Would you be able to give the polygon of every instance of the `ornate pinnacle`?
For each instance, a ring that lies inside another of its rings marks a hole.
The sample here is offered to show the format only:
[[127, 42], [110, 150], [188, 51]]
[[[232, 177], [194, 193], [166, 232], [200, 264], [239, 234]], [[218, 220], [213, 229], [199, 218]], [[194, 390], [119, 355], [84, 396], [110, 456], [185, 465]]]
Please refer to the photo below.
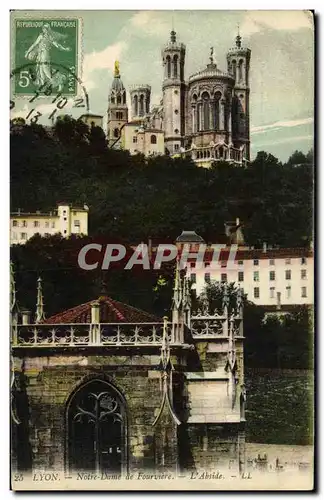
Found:
[[42, 281], [40, 277], [39, 277], [37, 281], [37, 295], [36, 314], [36, 318], [34, 322], [39, 323], [45, 319], [44, 306], [43, 298], [42, 285]]
[[173, 308], [179, 309], [180, 307], [182, 296], [182, 287], [180, 273], [180, 269], [179, 258], [177, 258], [175, 276], [175, 281], [173, 291]]
[[170, 34], [170, 38], [172, 43], [175, 43], [176, 41], [176, 32], [172, 29], [171, 33]]

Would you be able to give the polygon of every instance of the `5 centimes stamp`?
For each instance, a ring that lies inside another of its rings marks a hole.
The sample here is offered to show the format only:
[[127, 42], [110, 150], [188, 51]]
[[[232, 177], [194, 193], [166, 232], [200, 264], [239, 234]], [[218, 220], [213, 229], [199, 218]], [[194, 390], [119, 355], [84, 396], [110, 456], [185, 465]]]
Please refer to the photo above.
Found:
[[[41, 19], [14, 19], [14, 67], [22, 68], [14, 77], [14, 92], [18, 95], [33, 95], [35, 91], [45, 87], [50, 90], [51, 96], [59, 91], [68, 96], [76, 96], [78, 89], [77, 80], [70, 75], [79, 74], [81, 69], [79, 56], [80, 46], [79, 42], [80, 36], [80, 19], [76, 18], [63, 18]], [[34, 63], [25, 69], [26, 63]]]

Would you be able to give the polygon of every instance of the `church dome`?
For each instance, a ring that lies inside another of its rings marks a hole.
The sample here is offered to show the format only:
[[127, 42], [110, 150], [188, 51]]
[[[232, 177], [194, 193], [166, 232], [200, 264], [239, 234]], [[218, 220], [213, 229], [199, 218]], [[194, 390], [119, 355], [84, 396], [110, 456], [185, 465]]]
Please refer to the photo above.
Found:
[[217, 79], [218, 80], [231, 80], [234, 84], [234, 80], [233, 77], [229, 74], [218, 69], [217, 65], [214, 63], [210, 63], [203, 69], [196, 73], [195, 73], [189, 77], [189, 84], [201, 80], [211, 79], [213, 80]]
[[117, 93], [125, 90], [125, 88], [122, 81], [120, 77], [120, 75], [116, 76], [115, 76], [112, 83], [111, 90], [113, 90]]

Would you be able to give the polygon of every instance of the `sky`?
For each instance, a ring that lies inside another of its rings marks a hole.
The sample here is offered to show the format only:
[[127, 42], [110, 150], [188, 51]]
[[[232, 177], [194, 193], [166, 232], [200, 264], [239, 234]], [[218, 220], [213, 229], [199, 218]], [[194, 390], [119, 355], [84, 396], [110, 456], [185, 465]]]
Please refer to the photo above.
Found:
[[[307, 11], [218, 11], [65, 11], [64, 17], [81, 17], [83, 22], [82, 37], [82, 81], [89, 94], [90, 112], [106, 116], [109, 90], [112, 80], [115, 59], [119, 61], [122, 80], [127, 90], [132, 85], [142, 83], [152, 86], [151, 104], [158, 104], [162, 96], [162, 70], [161, 49], [169, 39], [172, 25], [177, 33], [177, 39], [186, 45], [185, 78], [205, 67], [209, 61], [210, 47], [214, 46], [214, 58], [220, 70], [226, 70], [226, 52], [234, 46], [238, 28], [242, 37], [242, 45], [251, 49], [250, 91], [251, 137], [251, 152], [253, 157], [261, 150], [271, 153], [285, 162], [294, 150], [300, 150], [306, 153], [313, 145], [314, 83], [314, 31], [312, 14]], [[22, 110], [29, 112], [30, 105], [21, 98], [11, 116], [21, 116]], [[36, 109], [43, 111], [52, 108], [48, 103], [35, 104]], [[55, 17], [61, 17], [63, 13], [55, 10]], [[52, 14], [47, 10], [46, 18]]]

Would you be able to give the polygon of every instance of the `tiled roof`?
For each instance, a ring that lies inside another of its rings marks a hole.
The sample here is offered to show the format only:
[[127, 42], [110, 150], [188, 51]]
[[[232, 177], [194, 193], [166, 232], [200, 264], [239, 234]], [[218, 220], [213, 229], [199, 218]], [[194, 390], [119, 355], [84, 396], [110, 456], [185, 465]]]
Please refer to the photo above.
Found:
[[52, 324], [85, 323], [91, 323], [91, 303], [98, 301], [100, 305], [100, 323], [140, 323], [162, 321], [161, 319], [151, 314], [131, 306], [112, 299], [107, 296], [101, 296], [99, 298], [77, 306], [47, 318], [43, 323]]

